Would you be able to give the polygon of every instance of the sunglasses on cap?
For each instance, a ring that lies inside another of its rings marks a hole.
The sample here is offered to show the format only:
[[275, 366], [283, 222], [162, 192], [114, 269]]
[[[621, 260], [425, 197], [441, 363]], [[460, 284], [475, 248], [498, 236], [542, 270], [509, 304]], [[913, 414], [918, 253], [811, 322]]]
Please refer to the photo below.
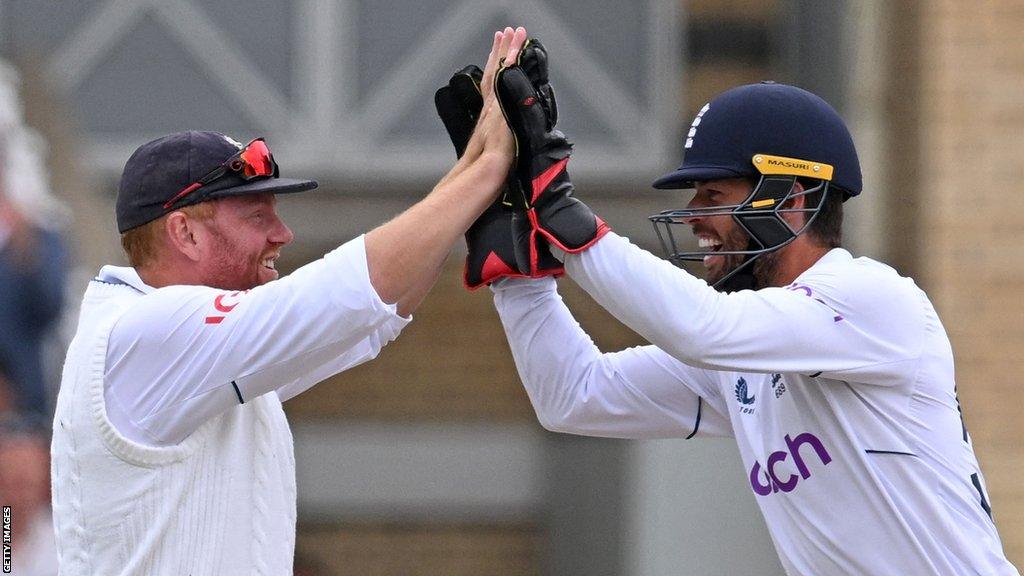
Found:
[[259, 177], [271, 177], [277, 174], [278, 167], [263, 138], [255, 138], [219, 166], [192, 184], [183, 189], [163, 205], [163, 209], [169, 209], [177, 203], [202, 187], [210, 184], [230, 173], [232, 173], [246, 181]]

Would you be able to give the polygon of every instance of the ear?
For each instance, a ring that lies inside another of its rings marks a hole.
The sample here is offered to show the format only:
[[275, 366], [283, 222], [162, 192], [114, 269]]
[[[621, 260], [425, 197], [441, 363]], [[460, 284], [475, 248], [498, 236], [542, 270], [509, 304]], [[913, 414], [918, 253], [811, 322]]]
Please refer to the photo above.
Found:
[[[806, 207], [807, 203], [807, 195], [800, 194], [806, 189], [799, 180], [794, 180], [791, 196], [785, 203], [783, 209], [802, 209]], [[797, 212], [788, 212], [781, 214], [793, 231], [799, 230], [804, 224], [809, 216], [807, 213]]]
[[191, 218], [185, 213], [179, 210], [168, 215], [165, 221], [165, 231], [170, 249], [193, 261], [199, 261], [201, 256], [201, 245], [206, 230], [200, 230], [202, 225], [199, 221]]

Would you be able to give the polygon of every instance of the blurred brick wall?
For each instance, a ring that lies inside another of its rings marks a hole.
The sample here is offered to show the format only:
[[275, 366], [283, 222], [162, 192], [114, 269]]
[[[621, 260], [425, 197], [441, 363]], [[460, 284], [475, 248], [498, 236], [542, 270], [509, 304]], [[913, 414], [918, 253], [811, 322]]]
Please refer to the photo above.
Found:
[[1021, 375], [1024, 371], [1024, 251], [1024, 180], [1024, 5], [1018, 0], [993, 0], [971, 3], [940, 0], [916, 4], [920, 13], [919, 41], [920, 77], [920, 163], [918, 279], [930, 293], [950, 335], [956, 356], [958, 387], [966, 423], [986, 476], [994, 514], [1007, 554], [1018, 567], [1024, 567], [1024, 483], [1020, 482], [1024, 461], [1024, 409], [1021, 402]]
[[517, 576], [535, 576], [539, 574], [537, 553], [539, 536], [538, 530], [532, 526], [446, 526], [396, 525], [359, 525], [339, 527], [321, 526], [301, 526], [296, 555], [296, 576], [402, 576], [419, 575], [473, 576], [488, 575]]

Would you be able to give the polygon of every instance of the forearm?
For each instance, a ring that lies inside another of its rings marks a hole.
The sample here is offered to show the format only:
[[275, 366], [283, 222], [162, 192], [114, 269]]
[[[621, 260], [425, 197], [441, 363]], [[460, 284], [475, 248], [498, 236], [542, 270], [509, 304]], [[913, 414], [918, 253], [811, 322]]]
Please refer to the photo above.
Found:
[[586, 392], [581, 398], [580, 390], [594, 392], [586, 380], [600, 358], [600, 352], [567, 310], [555, 288], [555, 279], [545, 278], [536, 280], [505, 280], [491, 285], [495, 295], [494, 302], [506, 334], [517, 370], [542, 426], [549, 430], [565, 432], [579, 432], [582, 425], [578, 421], [581, 406], [587, 406]]
[[[349, 349], [340, 351], [327, 347], [317, 351], [308, 358], [298, 360], [292, 368], [292, 374], [301, 373], [300, 377], [283, 385], [271, 385], [271, 389], [275, 389], [281, 401], [284, 402], [302, 393], [325, 379], [374, 359], [378, 356], [384, 346], [396, 339], [402, 329], [408, 323], [407, 319], [395, 318], [382, 325], [365, 339]], [[282, 382], [288, 379], [284, 376]]]
[[443, 185], [454, 179], [464, 172], [479, 159], [483, 152], [482, 140], [478, 132], [474, 132], [462, 156], [457, 159], [456, 163], [450, 171], [438, 182], [437, 186]]
[[365, 239], [367, 259], [371, 283], [383, 301], [397, 304], [399, 315], [408, 316], [417, 307], [438, 277], [442, 265], [452, 247], [484, 209], [493, 201], [507, 174], [510, 159], [503, 154], [485, 151], [469, 164], [452, 168], [460, 172], [442, 180], [427, 197], [394, 219], [367, 234]]
[[913, 293], [879, 275], [868, 276], [849, 267], [802, 276], [803, 288], [769, 288], [725, 294], [718, 293], [703, 281], [637, 247], [624, 238], [610, 234], [582, 254], [565, 256], [565, 271], [602, 306], [624, 324], [678, 360], [692, 366], [714, 370], [770, 373], [774, 372], [821, 373], [841, 378], [854, 374], [862, 382], [890, 384], [913, 373], [920, 351], [920, 337], [906, 337], [904, 330], [894, 330], [892, 326], [906, 326], [910, 334], [921, 329], [922, 318]]
[[[506, 280], [492, 285], [497, 309], [505, 330], [519, 374], [542, 426], [553, 431], [594, 436], [625, 438], [652, 438], [687, 437], [695, 432], [699, 419], [701, 400], [696, 390], [700, 372], [680, 364], [652, 346], [632, 348], [615, 353], [602, 353], [574, 319], [555, 290], [555, 282], [549, 278], [538, 280]], [[708, 417], [712, 423], [702, 432], [717, 435], [729, 434], [727, 422], [716, 414]]]
[[703, 282], [670, 264], [630, 244], [628, 240], [611, 233], [590, 250], [577, 255], [566, 254], [564, 261], [567, 273], [603, 307], [620, 321], [654, 344], [669, 352], [681, 361], [699, 365], [703, 352], [719, 335], [710, 319], [717, 318], [716, 311], [720, 297]]

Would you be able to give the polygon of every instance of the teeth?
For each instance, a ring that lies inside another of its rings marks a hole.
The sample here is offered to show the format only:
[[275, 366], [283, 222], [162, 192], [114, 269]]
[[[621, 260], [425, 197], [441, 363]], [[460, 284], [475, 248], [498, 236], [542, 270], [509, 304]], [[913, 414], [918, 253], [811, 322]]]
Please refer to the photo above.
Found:
[[263, 266], [271, 269], [275, 269], [275, 259], [273, 258], [267, 258], [262, 261]]
[[710, 237], [705, 237], [703, 236], [698, 238], [698, 246], [701, 248], [712, 248], [721, 246], [722, 242], [718, 240], [714, 239]]

